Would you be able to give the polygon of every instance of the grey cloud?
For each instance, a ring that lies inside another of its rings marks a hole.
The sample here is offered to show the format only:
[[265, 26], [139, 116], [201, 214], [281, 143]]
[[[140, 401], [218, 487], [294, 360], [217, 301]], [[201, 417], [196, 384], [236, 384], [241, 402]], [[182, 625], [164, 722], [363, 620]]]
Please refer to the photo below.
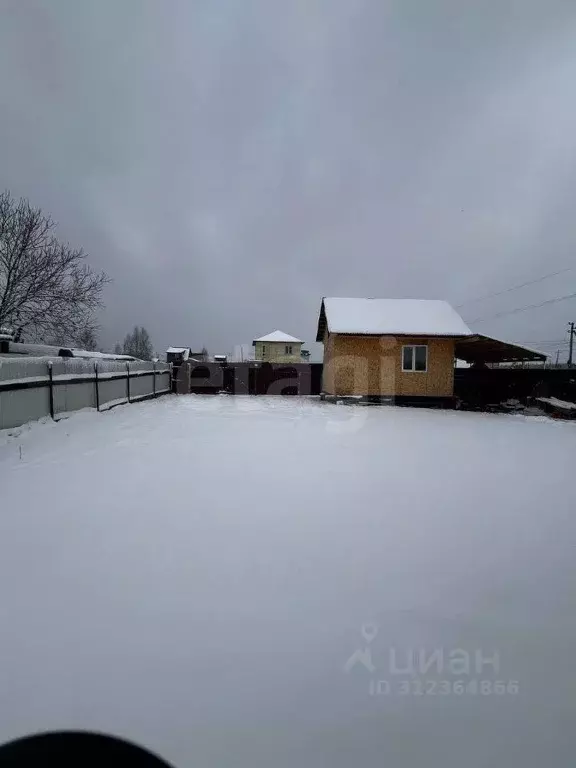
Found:
[[[79, 3], [74, 0], [1, 0], [0, 81], [2, 183], [53, 213], [66, 237], [86, 248], [93, 264], [115, 277], [102, 318], [104, 342], [111, 344], [136, 322], [147, 325], [159, 350], [171, 343], [207, 344], [213, 351], [224, 351], [277, 327], [312, 340], [321, 295], [439, 296], [458, 303], [573, 264], [575, 226], [569, 207], [575, 191], [573, 142], [576, 114], [570, 95], [576, 67], [573, 45], [576, 11], [570, 2], [440, 0], [434, 3], [367, 0], [255, 0], [196, 3], [176, 0]], [[484, 331], [521, 341], [562, 338], [576, 305], [567, 302], [479, 324]], [[572, 273], [462, 310], [470, 320], [566, 293], [576, 277]]]

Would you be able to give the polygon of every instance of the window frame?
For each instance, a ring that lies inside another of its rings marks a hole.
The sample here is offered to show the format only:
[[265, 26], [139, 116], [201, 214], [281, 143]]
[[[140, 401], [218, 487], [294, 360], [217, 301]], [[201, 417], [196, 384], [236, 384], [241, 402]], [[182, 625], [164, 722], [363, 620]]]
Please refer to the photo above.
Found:
[[293, 346], [291, 345], [285, 345], [285, 355], [292, 355], [293, 353]]
[[[428, 344], [406, 344], [402, 346], [401, 355], [401, 368], [403, 373], [427, 373], [429, 360]], [[422, 370], [416, 369], [415, 364], [415, 349], [419, 347], [424, 348], [426, 352], [425, 363], [425, 368]], [[412, 349], [411, 358], [412, 368], [404, 368], [405, 354], [405, 349]]]

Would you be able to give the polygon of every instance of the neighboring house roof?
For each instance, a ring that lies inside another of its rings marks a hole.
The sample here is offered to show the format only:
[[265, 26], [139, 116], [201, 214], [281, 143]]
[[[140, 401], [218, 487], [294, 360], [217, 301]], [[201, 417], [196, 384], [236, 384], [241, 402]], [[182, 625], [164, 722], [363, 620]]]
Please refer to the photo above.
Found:
[[76, 358], [91, 359], [113, 360], [120, 361], [134, 361], [138, 360], [134, 356], [121, 354], [105, 353], [94, 351], [90, 351], [72, 348], [71, 349], [72, 357]]
[[[11, 342], [9, 348], [11, 353], [17, 355], [26, 355], [36, 357], [58, 357], [59, 353], [62, 348], [54, 345], [34, 344], [15, 342]], [[71, 352], [67, 355], [71, 357]]]
[[169, 347], [166, 352], [168, 354], [182, 354], [184, 359], [184, 360], [188, 360], [191, 352], [190, 348], [174, 347]]
[[33, 344], [11, 342], [9, 348], [9, 357], [19, 357], [23, 356], [34, 357], [59, 358], [57, 357], [102, 360], [112, 360], [129, 362], [137, 360], [134, 356], [127, 355], [97, 352], [67, 347], [60, 347], [51, 345]]
[[447, 302], [439, 300], [417, 299], [340, 298], [323, 298], [318, 322], [317, 341], [323, 341], [325, 327], [332, 333], [362, 335], [416, 335], [462, 337], [473, 335], [471, 331], [456, 311]]
[[303, 343], [302, 340], [285, 333], [279, 330], [273, 332], [262, 337], [255, 339], [254, 342], [273, 342], [296, 343]]

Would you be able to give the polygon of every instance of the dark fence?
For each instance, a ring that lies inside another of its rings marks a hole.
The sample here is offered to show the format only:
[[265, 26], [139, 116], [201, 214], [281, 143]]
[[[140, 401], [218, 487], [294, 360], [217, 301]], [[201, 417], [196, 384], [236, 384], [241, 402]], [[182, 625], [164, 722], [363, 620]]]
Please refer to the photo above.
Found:
[[189, 362], [179, 367], [175, 374], [175, 390], [179, 393], [210, 394], [225, 393], [237, 395], [320, 395], [323, 364], [301, 364], [239, 363], [222, 364], [214, 363], [203, 363], [197, 364]]
[[497, 404], [512, 398], [524, 402], [534, 397], [554, 397], [572, 402], [576, 401], [576, 369], [543, 369], [515, 368], [481, 369], [455, 369], [455, 394], [463, 403], [480, 407], [491, 404]]
[[[290, 365], [252, 362], [220, 364], [214, 363], [188, 363], [174, 370], [174, 391], [181, 393], [210, 394], [225, 393], [239, 395], [319, 395], [321, 391], [322, 371], [323, 365], [319, 363]], [[482, 369], [455, 369], [455, 396], [465, 404], [475, 407], [501, 403], [509, 399], [516, 399], [524, 403], [533, 397], [553, 397], [576, 402], [576, 369], [540, 369], [518, 368]]]

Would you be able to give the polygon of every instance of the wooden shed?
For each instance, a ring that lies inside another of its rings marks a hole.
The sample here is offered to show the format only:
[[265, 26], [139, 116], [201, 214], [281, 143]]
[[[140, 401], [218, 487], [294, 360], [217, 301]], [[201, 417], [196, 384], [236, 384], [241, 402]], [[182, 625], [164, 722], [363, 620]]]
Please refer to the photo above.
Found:
[[417, 405], [451, 405], [454, 400], [454, 371], [455, 357], [480, 367], [489, 363], [509, 361], [546, 360], [543, 353], [486, 336], [473, 333], [454, 309], [445, 301], [435, 300], [360, 298], [324, 298], [321, 305], [316, 340], [324, 343], [324, 359], [322, 394], [327, 399], [357, 399], [369, 401]]
[[404, 402], [412, 404], [451, 404], [453, 400], [455, 345], [457, 340], [472, 336], [471, 332], [457, 312], [447, 302], [436, 300], [357, 298], [323, 298], [318, 323], [317, 340], [324, 343], [323, 395], [328, 398], [354, 398], [380, 402]]

